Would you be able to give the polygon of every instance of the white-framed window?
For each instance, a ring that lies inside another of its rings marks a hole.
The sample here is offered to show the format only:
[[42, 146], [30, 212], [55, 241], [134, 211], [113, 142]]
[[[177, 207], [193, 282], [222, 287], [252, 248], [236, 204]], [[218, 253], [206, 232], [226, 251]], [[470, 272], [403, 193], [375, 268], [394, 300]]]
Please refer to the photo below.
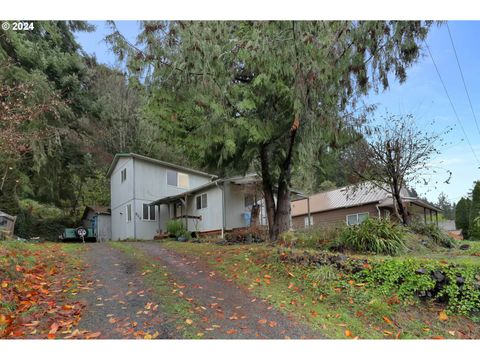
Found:
[[196, 198], [196, 208], [197, 210], [205, 208], [207, 208], [207, 193], [203, 193], [205, 194], [198, 195]]
[[[307, 228], [309, 227], [309, 218], [307, 215], [304, 219], [304, 227]], [[312, 226], [314, 225], [313, 216], [310, 216], [310, 225]]]
[[245, 194], [244, 200], [244, 204], [245, 208], [247, 208], [253, 206], [255, 203], [255, 198], [253, 194]]
[[142, 216], [143, 220], [148, 221], [154, 221], [156, 218], [155, 206], [153, 205], [148, 205], [148, 203], [144, 203], [143, 206]]
[[185, 189], [189, 189], [189, 175], [184, 173], [182, 173], [172, 170], [167, 170], [167, 184], [173, 186]]
[[347, 225], [357, 225], [368, 219], [369, 215], [368, 211], [363, 213], [359, 213], [347, 215], [346, 218]]
[[131, 222], [132, 220], [132, 206], [131, 204], [127, 204], [126, 207], [126, 220], [127, 222]]
[[127, 177], [126, 168], [125, 168], [121, 170], [121, 183], [125, 182]]

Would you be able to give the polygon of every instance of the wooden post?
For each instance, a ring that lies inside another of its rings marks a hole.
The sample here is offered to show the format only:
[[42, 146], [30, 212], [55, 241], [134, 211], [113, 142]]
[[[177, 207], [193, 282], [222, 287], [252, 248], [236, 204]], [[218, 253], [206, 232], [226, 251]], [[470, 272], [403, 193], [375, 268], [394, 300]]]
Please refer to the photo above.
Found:
[[438, 228], [438, 211], [435, 211], [436, 224]]
[[424, 223], [427, 224], [427, 218], [426, 209], [424, 206]]
[[185, 228], [187, 232], [188, 230], [188, 217], [187, 213], [188, 209], [187, 199], [187, 195], [185, 195], [185, 200], [184, 198], [185, 202], [184, 206], [185, 208]]
[[430, 223], [432, 223], [433, 222], [432, 209], [429, 209], [430, 215]]

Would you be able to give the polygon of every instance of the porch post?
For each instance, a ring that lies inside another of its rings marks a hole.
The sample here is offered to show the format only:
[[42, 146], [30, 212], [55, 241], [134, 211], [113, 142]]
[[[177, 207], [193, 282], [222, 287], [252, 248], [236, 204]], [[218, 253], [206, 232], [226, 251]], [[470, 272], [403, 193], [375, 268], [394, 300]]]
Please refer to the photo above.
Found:
[[436, 224], [438, 228], [438, 211], [435, 211]]
[[185, 195], [185, 227], [187, 232], [188, 230], [188, 213], [187, 215], [188, 210], [187, 195]]
[[430, 217], [430, 223], [434, 222], [433, 221], [432, 211], [433, 210], [429, 209]]
[[427, 221], [426, 208], [424, 206], [424, 222], [426, 225]]

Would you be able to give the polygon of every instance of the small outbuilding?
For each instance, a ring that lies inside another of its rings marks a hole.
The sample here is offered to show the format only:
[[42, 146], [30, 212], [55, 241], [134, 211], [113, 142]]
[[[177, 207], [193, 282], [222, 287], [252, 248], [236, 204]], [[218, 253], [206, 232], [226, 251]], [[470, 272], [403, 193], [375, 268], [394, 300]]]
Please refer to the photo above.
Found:
[[13, 236], [16, 218], [16, 216], [13, 216], [3, 212], [0, 209], [0, 239], [2, 239]]
[[111, 212], [109, 207], [103, 206], [86, 206], [82, 218], [82, 226], [86, 228], [91, 228], [95, 237], [97, 242], [107, 241], [111, 239]]

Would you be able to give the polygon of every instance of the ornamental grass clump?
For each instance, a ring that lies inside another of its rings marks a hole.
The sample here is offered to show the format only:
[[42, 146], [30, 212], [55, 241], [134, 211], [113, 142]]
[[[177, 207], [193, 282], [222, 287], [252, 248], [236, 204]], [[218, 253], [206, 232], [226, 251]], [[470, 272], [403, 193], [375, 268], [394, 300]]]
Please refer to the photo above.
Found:
[[405, 233], [401, 226], [397, 225], [386, 219], [368, 219], [360, 224], [344, 228], [336, 242], [331, 247], [338, 250], [350, 250], [363, 253], [371, 253], [395, 256], [404, 253], [407, 249], [404, 238]]

